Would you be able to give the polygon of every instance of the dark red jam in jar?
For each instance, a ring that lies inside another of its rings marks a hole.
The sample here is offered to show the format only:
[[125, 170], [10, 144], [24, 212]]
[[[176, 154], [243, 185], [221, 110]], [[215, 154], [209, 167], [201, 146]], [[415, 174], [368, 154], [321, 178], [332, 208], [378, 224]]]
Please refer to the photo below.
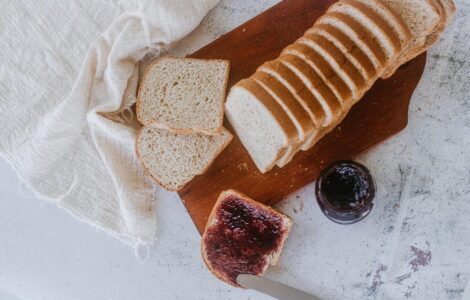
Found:
[[341, 224], [351, 224], [359, 221], [366, 217], [371, 211], [375, 194], [375, 183], [368, 169], [361, 164], [353, 161], [339, 161], [330, 165], [323, 170], [316, 184], [316, 199], [322, 211], [326, 217], [335, 222]]

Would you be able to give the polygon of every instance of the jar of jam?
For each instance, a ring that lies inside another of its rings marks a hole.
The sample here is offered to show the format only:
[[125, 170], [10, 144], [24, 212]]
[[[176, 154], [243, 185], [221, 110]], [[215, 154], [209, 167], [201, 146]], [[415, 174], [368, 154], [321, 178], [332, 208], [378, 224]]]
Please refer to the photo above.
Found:
[[324, 169], [316, 183], [316, 199], [322, 211], [326, 217], [335, 222], [341, 224], [350, 224], [355, 223], [363, 219], [369, 214], [372, 209], [375, 195], [375, 183], [368, 169], [361, 164], [353, 161], [339, 161], [330, 165]]

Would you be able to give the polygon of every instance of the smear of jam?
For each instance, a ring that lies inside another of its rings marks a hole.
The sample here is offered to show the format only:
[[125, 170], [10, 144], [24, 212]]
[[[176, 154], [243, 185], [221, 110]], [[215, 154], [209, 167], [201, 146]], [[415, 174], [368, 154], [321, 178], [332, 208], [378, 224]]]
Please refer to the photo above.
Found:
[[208, 259], [213, 268], [228, 278], [232, 284], [237, 285], [236, 278], [239, 274], [260, 274], [266, 262], [265, 256], [275, 251], [280, 245], [281, 237], [284, 231], [281, 218], [250, 204], [235, 196], [230, 196], [223, 201], [217, 212], [217, 216], [218, 222], [214, 225], [206, 230], [204, 237]]

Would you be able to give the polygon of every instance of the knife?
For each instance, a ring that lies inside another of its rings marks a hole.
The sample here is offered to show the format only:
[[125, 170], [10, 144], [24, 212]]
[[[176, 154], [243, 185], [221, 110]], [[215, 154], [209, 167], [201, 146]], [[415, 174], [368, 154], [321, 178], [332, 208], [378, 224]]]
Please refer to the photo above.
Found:
[[292, 287], [272, 280], [257, 276], [249, 274], [239, 274], [236, 280], [238, 284], [245, 288], [250, 289], [256, 290], [260, 292], [268, 295], [280, 300], [322, 300], [317, 297], [300, 290], [296, 289]]

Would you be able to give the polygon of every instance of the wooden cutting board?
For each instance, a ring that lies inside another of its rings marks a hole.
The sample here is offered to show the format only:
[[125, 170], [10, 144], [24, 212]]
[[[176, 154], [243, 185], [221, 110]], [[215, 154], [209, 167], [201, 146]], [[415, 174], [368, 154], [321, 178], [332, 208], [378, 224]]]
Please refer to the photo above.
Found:
[[[259, 201], [270, 204], [274, 203], [316, 179], [322, 169], [333, 161], [352, 158], [395, 134], [407, 126], [408, 107], [411, 96], [422, 75], [427, 56], [423, 54], [400, 68], [394, 76], [387, 80], [379, 80], [357, 105], [355, 105], [343, 122], [309, 151], [298, 153], [291, 163], [280, 169], [276, 167], [265, 175], [260, 173], [235, 134], [232, 142], [215, 161], [206, 173], [196, 177], [178, 193], [201, 234], [211, 210], [218, 196], [223, 190], [236, 189]], [[276, 58], [282, 49], [300, 37], [335, 0], [285, 0], [191, 55], [191, 57], [210, 59], [229, 59], [231, 66], [229, 88], [240, 80], [249, 76], [265, 61]], [[224, 125], [233, 132], [226, 120]]]

